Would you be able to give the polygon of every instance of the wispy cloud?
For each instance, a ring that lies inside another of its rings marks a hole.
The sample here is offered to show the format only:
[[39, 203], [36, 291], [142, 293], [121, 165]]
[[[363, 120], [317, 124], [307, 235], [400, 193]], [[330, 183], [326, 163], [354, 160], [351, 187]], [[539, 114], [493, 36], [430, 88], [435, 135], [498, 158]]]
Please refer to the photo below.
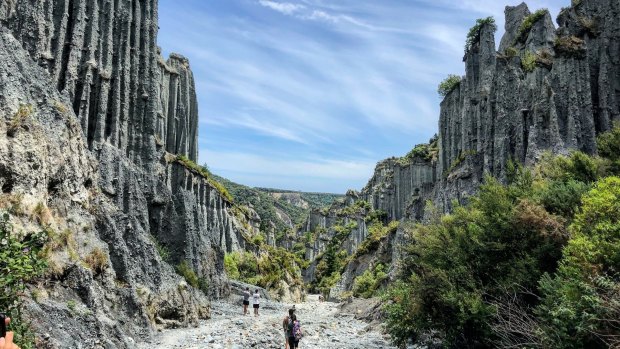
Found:
[[[437, 130], [440, 101], [436, 92], [437, 84], [448, 74], [463, 74], [463, 45], [467, 31], [478, 17], [496, 15], [501, 36], [504, 5], [492, 0], [381, 0], [209, 0], [160, 0], [160, 44], [165, 52], [178, 51], [189, 57], [195, 77], [200, 110], [200, 156], [214, 171], [246, 184], [294, 189], [344, 191], [348, 188], [361, 188], [370, 176], [376, 160], [395, 155], [404, 155], [415, 144], [427, 141]], [[570, 0], [530, 0], [531, 8], [548, 7], [553, 11]], [[514, 6], [521, 0], [506, 0]]]
[[287, 15], [291, 15], [304, 9], [306, 7], [303, 5], [284, 2], [279, 2], [267, 0], [259, 0], [259, 4], [263, 6]]
[[[223, 164], [217, 167], [219, 172], [231, 179], [251, 186], [274, 187], [281, 187], [290, 183], [296, 184], [285, 189], [325, 192], [342, 192], [341, 187], [361, 188], [372, 174], [376, 163], [373, 159], [347, 160], [324, 158], [314, 158], [309, 160], [282, 159], [268, 155], [221, 151], [213, 151], [209, 149], [201, 149], [201, 155], [203, 162]], [[242, 164], [241, 168], [234, 164]], [[286, 177], [285, 183], [281, 180]]]

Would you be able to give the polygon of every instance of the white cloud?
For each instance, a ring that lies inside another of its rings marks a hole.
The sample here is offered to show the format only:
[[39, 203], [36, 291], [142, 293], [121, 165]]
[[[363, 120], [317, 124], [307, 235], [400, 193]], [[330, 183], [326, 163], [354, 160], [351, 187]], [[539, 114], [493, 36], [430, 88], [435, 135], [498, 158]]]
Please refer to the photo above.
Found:
[[291, 15], [304, 9], [306, 7], [303, 5], [284, 2], [279, 2], [267, 0], [259, 0], [259, 4], [263, 6], [287, 15]]
[[230, 124], [245, 128], [251, 129], [261, 134], [278, 138], [303, 144], [309, 144], [308, 141], [299, 136], [296, 132], [290, 129], [272, 124], [271, 122], [260, 121], [249, 115], [243, 115], [237, 118], [229, 120]]
[[216, 172], [232, 172], [256, 175], [268, 175], [280, 177], [307, 177], [327, 179], [345, 179], [354, 182], [367, 181], [371, 176], [376, 164], [376, 160], [350, 160], [352, 161], [319, 158], [304, 160], [285, 159], [268, 156], [235, 152], [220, 152], [202, 148], [200, 152], [201, 163], [205, 162]]

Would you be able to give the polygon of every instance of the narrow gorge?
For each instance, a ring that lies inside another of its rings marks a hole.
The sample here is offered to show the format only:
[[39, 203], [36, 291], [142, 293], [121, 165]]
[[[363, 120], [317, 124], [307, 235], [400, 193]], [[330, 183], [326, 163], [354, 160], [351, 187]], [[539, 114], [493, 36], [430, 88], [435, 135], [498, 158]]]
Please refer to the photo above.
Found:
[[[412, 228], [468, 204], [489, 177], [508, 184], [516, 167], [532, 168], [549, 156], [570, 156], [575, 150], [591, 156], [598, 155], [597, 138], [613, 129], [620, 120], [620, 2], [616, 0], [575, 0], [557, 16], [557, 28], [548, 10], [531, 12], [525, 3], [505, 8], [505, 33], [496, 46], [494, 20], [480, 20], [470, 33], [464, 57], [465, 74], [447, 89], [441, 105], [437, 134], [426, 143], [415, 146], [407, 155], [380, 160], [366, 186], [343, 195], [308, 193], [246, 187], [217, 176], [198, 163], [198, 106], [195, 83], [189, 60], [176, 53], [165, 59], [158, 44], [158, 0], [4, 0], [0, 5], [0, 110], [5, 120], [0, 125], [0, 209], [8, 214], [8, 223], [21, 239], [28, 239], [26, 232], [43, 231], [49, 239], [42, 251], [48, 264], [44, 274], [29, 281], [23, 295], [23, 316], [29, 323], [39, 348], [133, 348], [156, 337], [158, 330], [194, 326], [211, 317], [211, 302], [227, 299], [237, 300], [239, 288], [258, 285], [266, 298], [289, 303], [301, 303], [308, 294], [320, 293], [333, 302], [375, 297], [397, 278]], [[377, 302], [368, 318], [384, 314]]]

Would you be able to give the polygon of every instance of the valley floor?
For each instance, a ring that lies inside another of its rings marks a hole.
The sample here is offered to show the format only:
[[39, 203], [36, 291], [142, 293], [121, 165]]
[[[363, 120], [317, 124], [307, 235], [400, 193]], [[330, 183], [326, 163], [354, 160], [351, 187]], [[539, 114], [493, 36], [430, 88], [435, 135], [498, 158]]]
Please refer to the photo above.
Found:
[[[242, 315], [242, 307], [222, 302], [213, 302], [212, 307], [212, 319], [202, 322], [198, 328], [167, 330], [159, 334], [153, 343], [144, 343], [139, 346], [140, 349], [152, 348], [213, 349], [284, 348], [284, 339], [281, 323], [290, 305], [278, 303], [269, 302], [260, 309], [260, 316]], [[350, 314], [341, 314], [336, 303], [327, 302], [319, 303], [317, 296], [309, 296], [307, 302], [296, 305], [298, 317], [301, 321], [304, 337], [300, 342], [299, 347], [305, 349], [333, 349], [396, 348], [389, 344], [389, 340], [377, 330], [372, 328], [366, 323], [356, 319]]]

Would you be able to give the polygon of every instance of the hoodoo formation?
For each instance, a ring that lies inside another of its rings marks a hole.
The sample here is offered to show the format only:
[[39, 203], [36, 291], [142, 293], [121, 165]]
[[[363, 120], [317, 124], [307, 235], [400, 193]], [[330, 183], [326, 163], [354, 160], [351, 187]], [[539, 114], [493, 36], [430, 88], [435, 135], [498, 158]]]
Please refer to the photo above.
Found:
[[40, 348], [135, 348], [138, 342], [152, 339], [159, 329], [188, 327], [210, 317], [210, 302], [230, 297], [247, 284], [259, 285], [265, 297], [288, 302], [301, 302], [308, 292], [320, 292], [333, 301], [370, 297], [398, 278], [403, 245], [411, 242], [406, 230], [432, 216], [453, 211], [455, 205], [467, 205], [489, 175], [506, 184], [516, 163], [531, 168], [547, 155], [568, 155], [575, 150], [594, 157], [597, 153], [597, 137], [613, 129], [620, 116], [620, 4], [618, 0], [575, 1], [558, 15], [556, 25], [548, 11], [531, 12], [525, 4], [506, 8], [505, 34], [496, 46], [494, 20], [482, 20], [471, 30], [464, 58], [465, 74], [445, 91], [436, 136], [404, 156], [380, 161], [366, 187], [340, 196], [244, 187], [213, 175], [198, 162], [198, 102], [189, 60], [177, 53], [164, 60], [158, 45], [158, 0], [11, 0], [0, 3], [0, 110], [5, 120], [0, 125], [0, 206], [14, 231], [43, 231], [49, 240], [41, 249], [47, 265], [43, 274], [29, 280], [21, 297], [23, 318], [28, 321]]

